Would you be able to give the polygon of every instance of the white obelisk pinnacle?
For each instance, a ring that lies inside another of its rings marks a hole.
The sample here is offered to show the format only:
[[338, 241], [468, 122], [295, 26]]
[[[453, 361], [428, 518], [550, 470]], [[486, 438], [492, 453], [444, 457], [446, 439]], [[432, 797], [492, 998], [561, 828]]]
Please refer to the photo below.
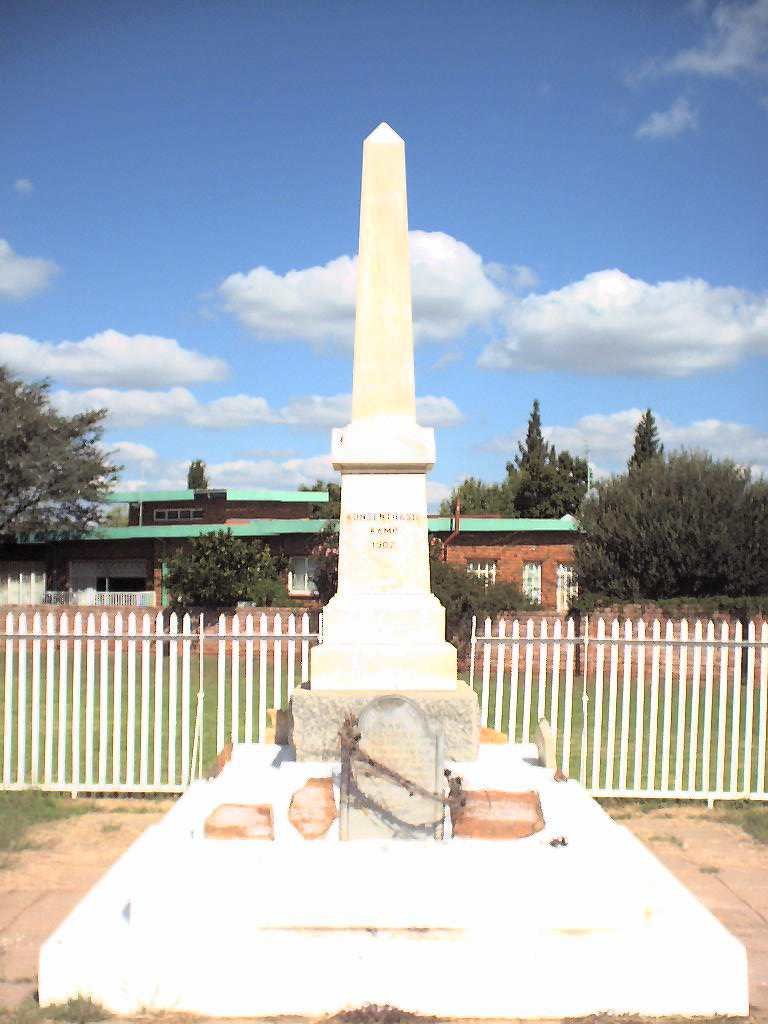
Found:
[[416, 424], [410, 275], [404, 142], [388, 125], [382, 124], [364, 141], [354, 358], [352, 423], [332, 433], [332, 462], [342, 475], [338, 590], [324, 611], [324, 642], [311, 651], [311, 686], [313, 690], [448, 690], [456, 688], [456, 649], [445, 641], [445, 612], [430, 590], [425, 473], [434, 464], [434, 432]]

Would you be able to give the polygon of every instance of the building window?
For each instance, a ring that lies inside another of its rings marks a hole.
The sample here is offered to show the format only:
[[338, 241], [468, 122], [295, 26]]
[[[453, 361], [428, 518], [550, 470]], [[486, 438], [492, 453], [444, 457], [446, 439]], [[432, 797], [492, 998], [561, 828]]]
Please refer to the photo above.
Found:
[[557, 590], [556, 594], [557, 608], [557, 612], [567, 612], [569, 609], [573, 600], [578, 596], [578, 586], [576, 580], [574, 565], [561, 563], [557, 566]]
[[289, 559], [288, 586], [289, 594], [297, 596], [313, 596], [319, 593], [312, 577], [317, 567], [314, 560], [305, 556], [294, 556]]
[[528, 562], [523, 565], [522, 585], [523, 593], [530, 602], [541, 605], [542, 601], [542, 588], [541, 584], [542, 576], [542, 565], [538, 562]]
[[486, 587], [490, 584], [495, 584], [497, 564], [496, 560], [468, 560], [466, 570], [468, 574], [473, 575], [484, 583]]
[[154, 521], [159, 522], [199, 521], [203, 519], [203, 510], [199, 508], [185, 508], [183, 509], [158, 509], [154, 510]]

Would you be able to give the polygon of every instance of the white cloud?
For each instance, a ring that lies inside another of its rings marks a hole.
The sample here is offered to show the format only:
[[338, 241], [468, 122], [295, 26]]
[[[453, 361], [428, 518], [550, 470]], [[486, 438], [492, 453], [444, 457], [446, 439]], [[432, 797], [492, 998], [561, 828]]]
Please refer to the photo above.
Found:
[[449, 497], [451, 493], [451, 488], [447, 485], [431, 479], [427, 479], [427, 499], [428, 505], [433, 507], [438, 506], [440, 502]]
[[142, 334], [126, 335], [114, 330], [107, 330], [78, 341], [40, 342], [22, 335], [0, 333], [0, 360], [15, 373], [28, 378], [47, 376], [73, 384], [95, 387], [115, 385], [134, 387], [192, 383], [219, 380], [227, 375], [227, 366], [224, 361], [182, 347], [175, 339]]
[[19, 178], [14, 181], [13, 186], [14, 191], [18, 194], [24, 196], [32, 194], [34, 190], [33, 182], [27, 178]]
[[[660, 439], [668, 452], [681, 448], [703, 450], [718, 458], [729, 458], [742, 465], [749, 465], [758, 473], [768, 473], [768, 434], [746, 424], [714, 419], [697, 420], [686, 424], [678, 424], [665, 417], [655, 414]], [[582, 456], [588, 450], [590, 458], [597, 461], [596, 476], [623, 469], [632, 451], [635, 428], [644, 411], [636, 407], [609, 414], [597, 413], [583, 416], [570, 426], [550, 425], [541, 427], [545, 437], [560, 450], [566, 449]], [[518, 440], [525, 433], [522, 426], [517, 434], [494, 438], [483, 447], [506, 455], [516, 453]]]
[[768, 353], [768, 299], [733, 287], [716, 287], [696, 278], [650, 284], [615, 269], [595, 272], [558, 290], [529, 296], [509, 304], [506, 337], [489, 344], [480, 355], [479, 366], [495, 369], [563, 370], [592, 374], [638, 374], [679, 377], [730, 366], [751, 353]]
[[118, 441], [112, 443], [107, 446], [114, 454], [116, 459], [123, 463], [131, 464], [156, 463], [159, 457], [157, 452], [152, 448], [148, 446], [130, 441]]
[[[353, 338], [357, 257], [343, 255], [325, 264], [279, 275], [263, 265], [245, 273], [231, 274], [218, 288], [225, 308], [262, 340], [304, 339], [316, 342], [328, 340], [350, 344]], [[449, 339], [464, 333], [470, 325], [487, 322], [503, 306], [503, 295], [481, 257], [464, 243], [443, 232], [412, 231], [409, 236], [412, 273], [412, 289], [415, 335], [421, 339]], [[518, 277], [528, 268], [517, 267]]]
[[506, 289], [524, 292], [532, 289], [538, 284], [539, 278], [535, 271], [528, 266], [516, 264], [509, 266], [493, 262], [485, 263], [486, 273], [495, 283]]
[[[81, 391], [58, 390], [52, 393], [52, 399], [59, 410], [68, 415], [88, 409], [107, 408], [110, 426], [139, 427], [151, 422], [178, 421], [194, 427], [210, 429], [239, 429], [262, 423], [324, 428], [345, 425], [351, 419], [351, 396], [347, 394], [298, 398], [278, 409], [272, 409], [264, 397], [242, 394], [221, 397], [206, 403], [199, 400], [188, 389], [179, 387], [161, 391], [126, 389], [94, 388]], [[416, 399], [417, 417], [424, 426], [451, 426], [463, 421], [462, 413], [451, 399], [443, 396], [424, 396]]]
[[680, 96], [667, 110], [654, 112], [639, 126], [635, 134], [637, 138], [642, 139], [674, 138], [687, 131], [694, 130], [698, 127], [698, 115], [690, 106], [687, 99]]
[[39, 258], [23, 257], [15, 253], [7, 241], [0, 237], [0, 299], [22, 300], [45, 288], [59, 269], [55, 262]]
[[686, 73], [710, 76], [730, 77], [745, 73], [760, 73], [767, 69], [766, 58], [768, 54], [768, 0], [754, 0], [747, 2], [721, 2], [716, 4], [712, 10], [706, 36], [700, 45], [680, 51], [670, 59], [659, 63], [660, 70], [669, 73]]
[[[332, 469], [329, 454], [299, 458], [281, 459], [277, 458], [228, 460], [207, 464], [210, 487], [248, 488], [293, 488], [314, 483], [316, 479], [337, 480], [339, 475]], [[158, 459], [130, 468], [138, 469], [138, 473], [119, 481], [118, 489], [122, 491], [137, 491], [155, 489], [185, 489], [189, 460]]]

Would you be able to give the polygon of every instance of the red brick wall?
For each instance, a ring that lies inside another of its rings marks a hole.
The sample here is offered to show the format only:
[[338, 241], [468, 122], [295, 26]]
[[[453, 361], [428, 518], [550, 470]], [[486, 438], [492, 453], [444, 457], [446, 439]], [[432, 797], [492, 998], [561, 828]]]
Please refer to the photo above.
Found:
[[556, 608], [556, 581], [558, 563], [572, 564], [574, 559], [573, 539], [571, 534], [507, 533], [463, 534], [450, 543], [447, 549], [447, 563], [464, 568], [469, 560], [495, 560], [497, 564], [496, 581], [512, 583], [521, 589], [524, 562], [540, 562], [542, 566], [542, 608]]

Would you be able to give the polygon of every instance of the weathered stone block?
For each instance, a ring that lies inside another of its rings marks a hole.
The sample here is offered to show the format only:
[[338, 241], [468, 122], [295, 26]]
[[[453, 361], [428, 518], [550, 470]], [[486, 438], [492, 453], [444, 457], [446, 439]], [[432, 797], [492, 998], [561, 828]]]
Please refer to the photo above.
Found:
[[308, 780], [304, 786], [293, 794], [287, 815], [291, 824], [305, 839], [318, 839], [326, 834], [337, 816], [337, 809], [333, 791], [333, 784], [331, 778], [313, 778]]
[[215, 809], [206, 820], [204, 826], [204, 834], [206, 838], [225, 839], [243, 839], [274, 840], [273, 810], [271, 805], [222, 804]]
[[483, 790], [464, 792], [465, 804], [453, 818], [453, 836], [459, 838], [488, 839], [496, 840], [524, 838], [542, 830], [545, 825], [538, 793], [534, 791], [514, 792]]
[[[372, 693], [363, 691], [319, 691], [295, 689], [290, 700], [293, 719], [293, 743], [298, 761], [340, 761], [339, 731], [345, 719], [350, 715], [358, 716], [363, 707], [371, 701]], [[460, 761], [476, 759], [479, 745], [480, 723], [479, 705], [476, 694], [465, 682], [458, 681], [454, 691], [398, 691], [397, 696], [408, 697], [418, 705], [433, 725], [442, 729], [444, 740], [444, 756], [447, 760]]]

